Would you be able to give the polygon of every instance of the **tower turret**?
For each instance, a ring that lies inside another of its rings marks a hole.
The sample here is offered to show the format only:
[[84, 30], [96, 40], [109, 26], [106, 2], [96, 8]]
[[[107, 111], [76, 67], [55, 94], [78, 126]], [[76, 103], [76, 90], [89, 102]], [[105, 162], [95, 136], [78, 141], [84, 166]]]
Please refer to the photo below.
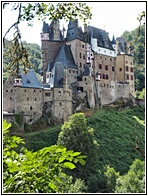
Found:
[[117, 51], [115, 50], [117, 50], [116, 43], [114, 35], [113, 34], [112, 43], [112, 47], [114, 48], [115, 52], [115, 57], [117, 55]]

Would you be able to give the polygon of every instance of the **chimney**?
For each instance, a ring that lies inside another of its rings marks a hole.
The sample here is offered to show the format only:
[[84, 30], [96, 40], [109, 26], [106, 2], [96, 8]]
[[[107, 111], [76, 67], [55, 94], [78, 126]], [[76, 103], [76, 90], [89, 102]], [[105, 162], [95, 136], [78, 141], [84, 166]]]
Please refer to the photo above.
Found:
[[87, 32], [87, 24], [85, 22], [84, 27], [84, 33]]

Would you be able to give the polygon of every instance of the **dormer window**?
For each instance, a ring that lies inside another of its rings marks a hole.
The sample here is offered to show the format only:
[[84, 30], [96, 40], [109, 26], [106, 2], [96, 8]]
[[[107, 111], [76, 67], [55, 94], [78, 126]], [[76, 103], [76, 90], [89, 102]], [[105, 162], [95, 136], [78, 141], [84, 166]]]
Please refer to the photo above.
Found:
[[27, 83], [31, 83], [29, 79], [27, 79]]

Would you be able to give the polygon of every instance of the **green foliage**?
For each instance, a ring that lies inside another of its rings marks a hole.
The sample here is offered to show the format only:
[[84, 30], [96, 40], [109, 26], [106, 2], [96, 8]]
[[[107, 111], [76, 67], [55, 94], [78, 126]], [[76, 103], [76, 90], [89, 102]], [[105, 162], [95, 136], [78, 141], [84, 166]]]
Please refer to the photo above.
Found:
[[140, 120], [145, 120], [145, 111], [144, 106], [136, 106], [132, 108], [124, 109], [121, 111], [117, 111], [113, 109], [98, 109], [100, 110], [88, 119], [88, 125], [92, 127], [95, 131], [95, 138], [99, 144], [98, 156], [99, 166], [100, 170], [102, 171], [105, 165], [109, 165], [114, 168], [118, 173], [125, 174], [129, 170], [129, 166], [131, 165], [135, 158], [143, 159], [143, 155], [136, 148], [136, 135], [137, 135], [139, 143], [143, 153], [144, 153], [145, 149], [145, 129], [144, 125], [138, 122], [134, 115]]
[[28, 150], [35, 151], [36, 151], [48, 146], [54, 145], [56, 144], [58, 139], [58, 135], [60, 131], [60, 126], [56, 126], [54, 127], [50, 127], [45, 129], [41, 131], [29, 133], [23, 135], [23, 137], [25, 141], [25, 146]]
[[[9, 137], [7, 134], [9, 129], [11, 125], [6, 123], [4, 120], [3, 125], [4, 136], [3, 163], [3, 192], [6, 193], [59, 193], [64, 191], [69, 192], [69, 191], [80, 192], [85, 189], [85, 185], [81, 180], [77, 180], [73, 186], [72, 181], [72, 177], [66, 175], [63, 171], [63, 169], [68, 169], [72, 170], [76, 168], [75, 164], [78, 163], [85, 162], [84, 160], [85, 156], [80, 155], [80, 152], [75, 152], [72, 150], [67, 151], [66, 147], [58, 146], [53, 146], [47, 147], [35, 152], [28, 151], [27, 149], [23, 148], [19, 154], [14, 150], [19, 144], [24, 142], [20, 137], [14, 136]], [[76, 186], [79, 181], [80, 183], [79, 187]], [[76, 188], [72, 189], [72, 186]]]
[[[87, 156], [85, 165], [83, 168], [81, 165], [84, 165], [83, 160], [81, 160], [81, 164], [80, 166], [78, 163], [76, 170], [75, 169], [72, 173], [74, 179], [79, 178], [85, 180], [88, 184], [89, 178], [97, 172], [98, 162], [98, 152], [97, 154], [98, 148], [98, 144], [94, 139], [94, 129], [87, 126], [87, 122], [84, 114], [82, 113], [75, 113], [75, 114], [71, 116], [69, 122], [65, 122], [61, 129], [61, 131], [59, 134], [58, 140], [57, 144], [64, 146], [69, 150], [79, 151], [83, 154]], [[93, 192], [94, 190], [92, 184], [89, 186], [93, 188], [88, 190], [89, 192]]]
[[[41, 49], [39, 45], [37, 44], [32, 43], [28, 43], [24, 41], [23, 44], [27, 51], [28, 51], [29, 55], [29, 60], [31, 64], [33, 69], [34, 69], [37, 74], [38, 79], [41, 80], [41, 76], [39, 75], [41, 71], [42, 66], [41, 59]], [[8, 77], [8, 73], [9, 75], [7, 68], [11, 61], [11, 57], [10, 59], [7, 55], [4, 55], [3, 58], [3, 81], [5, 82]], [[6, 44], [5, 43], [5, 48], [3, 44], [3, 50], [5, 54], [9, 49], [11, 46], [11, 41], [5, 40]], [[23, 68], [23, 66], [24, 65], [20, 64], [20, 68]]]
[[104, 174], [106, 178], [107, 184], [106, 182], [107, 186], [106, 184], [107, 188], [107, 190], [105, 190], [109, 193], [114, 193], [115, 190], [116, 180], [119, 176], [119, 172], [116, 172], [114, 168], [112, 168], [108, 165], [106, 168], [106, 172], [105, 170]]
[[127, 174], [124, 175], [119, 177], [117, 180], [115, 190], [116, 193], [144, 193], [145, 191], [145, 162], [137, 159], [135, 159], [135, 160], [132, 165], [131, 165], [129, 170]]
[[140, 99], [144, 99], [145, 101], [145, 88], [143, 88], [139, 96]]

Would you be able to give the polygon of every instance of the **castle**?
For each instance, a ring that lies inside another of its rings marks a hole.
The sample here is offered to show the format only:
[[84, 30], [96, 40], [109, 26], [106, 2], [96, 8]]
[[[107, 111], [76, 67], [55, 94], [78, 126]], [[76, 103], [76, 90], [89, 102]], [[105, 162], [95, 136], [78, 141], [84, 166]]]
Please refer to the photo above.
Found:
[[65, 29], [61, 30], [59, 21], [52, 21], [50, 25], [45, 22], [44, 21], [41, 35], [42, 65], [42, 83], [40, 83], [34, 71], [30, 69], [26, 74], [21, 71], [19, 77], [15, 77], [11, 73], [3, 88], [3, 107], [4, 115], [9, 116], [9, 117], [15, 113], [19, 113], [23, 112], [25, 121], [28, 122], [32, 122], [42, 116], [44, 111], [49, 120], [53, 118], [58, 122], [62, 122], [67, 121], [74, 112], [80, 110], [83, 103], [90, 108], [99, 107], [103, 105], [111, 103], [121, 97], [129, 99], [130, 95], [134, 96], [134, 75], [133, 54], [133, 50], [123, 37], [119, 37], [115, 40], [114, 35], [112, 41], [111, 41], [107, 32], [104, 30], [84, 24], [84, 31], [78, 24], [78, 20], [70, 20], [68, 26], [66, 38], [65, 39]]

